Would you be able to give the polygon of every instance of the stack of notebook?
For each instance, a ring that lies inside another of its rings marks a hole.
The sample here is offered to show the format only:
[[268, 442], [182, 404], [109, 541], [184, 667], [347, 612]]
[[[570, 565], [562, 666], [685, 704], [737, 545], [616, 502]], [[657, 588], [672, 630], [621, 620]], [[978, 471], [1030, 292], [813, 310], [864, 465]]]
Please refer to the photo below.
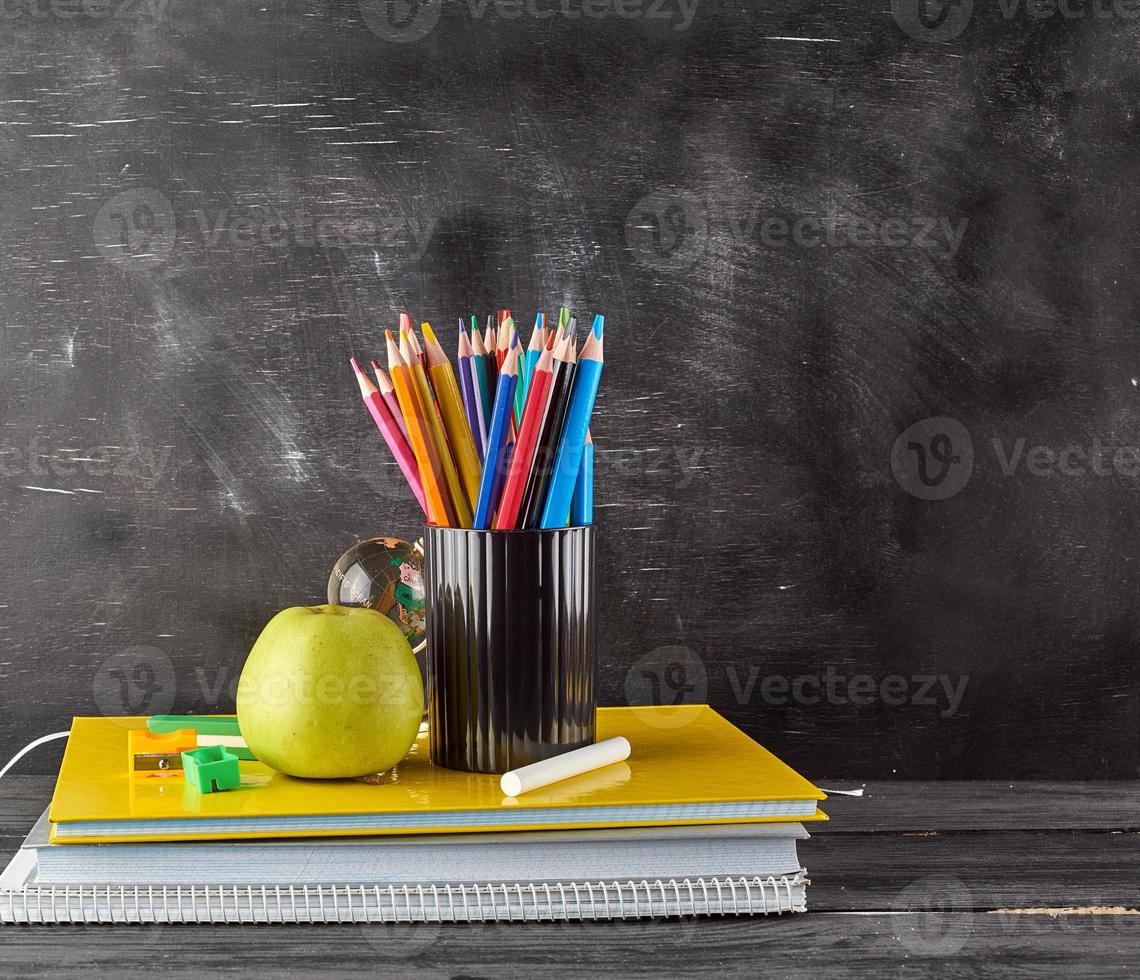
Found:
[[[243, 762], [240, 788], [201, 795], [177, 776], [131, 777], [127, 770], [127, 731], [146, 726], [143, 718], [76, 718], [51, 804], [0, 878], [0, 922], [302, 922], [550, 920], [792, 912], [806, 909], [806, 874], [797, 855], [797, 842], [808, 837], [801, 823], [821, 819], [821, 792], [708, 707], [599, 709], [598, 739], [624, 734], [633, 746], [630, 760], [512, 799], [501, 796], [497, 777], [453, 772], [429, 765], [424, 732], [409, 757], [380, 784], [298, 780], [278, 774], [257, 762]], [[668, 711], [669, 728], [655, 723], [655, 710]]]

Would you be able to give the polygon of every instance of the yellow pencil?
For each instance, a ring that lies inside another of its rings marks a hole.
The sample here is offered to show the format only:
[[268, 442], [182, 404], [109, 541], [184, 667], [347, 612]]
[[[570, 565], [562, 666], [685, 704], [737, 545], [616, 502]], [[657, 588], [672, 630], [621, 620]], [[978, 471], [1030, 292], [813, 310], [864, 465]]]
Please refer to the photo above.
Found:
[[442, 467], [428, 428], [427, 413], [422, 406], [409, 366], [397, 347], [390, 331], [386, 331], [389, 372], [409, 435], [409, 439], [419, 470], [430, 520], [438, 526], [454, 526], [443, 483]]
[[429, 324], [425, 322], [421, 325], [425, 340], [425, 352], [428, 374], [437, 397], [443, 420], [472, 512], [477, 505], [481, 473], [481, 468], [474, 440], [466, 414], [464, 410], [458, 384], [451, 365]]
[[406, 331], [401, 330], [400, 353], [409, 366], [409, 371], [424, 408], [424, 416], [442, 468], [446, 490], [457, 522], [454, 526], [470, 529], [472, 521], [472, 513], [463, 488], [447, 437], [444, 431], [434, 394], [430, 386], [422, 364], [414, 351]]

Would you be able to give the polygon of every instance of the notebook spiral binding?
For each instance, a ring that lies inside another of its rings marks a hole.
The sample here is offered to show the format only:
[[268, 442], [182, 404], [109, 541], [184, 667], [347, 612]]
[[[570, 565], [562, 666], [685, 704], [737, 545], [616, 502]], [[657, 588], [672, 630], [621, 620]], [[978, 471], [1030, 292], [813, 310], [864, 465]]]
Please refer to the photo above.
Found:
[[450, 885], [256, 886], [28, 886], [0, 893], [0, 923], [122, 923], [126, 924], [181, 923], [233, 924], [250, 923], [342, 923], [527, 922], [772, 914], [805, 911], [806, 871], [778, 877], [701, 878], [660, 880]]

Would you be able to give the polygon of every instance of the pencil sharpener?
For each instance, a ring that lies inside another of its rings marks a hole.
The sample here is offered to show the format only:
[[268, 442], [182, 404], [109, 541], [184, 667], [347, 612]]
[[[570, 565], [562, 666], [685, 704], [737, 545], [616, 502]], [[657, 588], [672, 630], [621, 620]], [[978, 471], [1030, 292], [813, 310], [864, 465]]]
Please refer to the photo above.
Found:
[[128, 733], [128, 771], [132, 777], [183, 775], [182, 753], [197, 748], [197, 733], [190, 728], [167, 733], [154, 733], [144, 730], [133, 730]]
[[240, 774], [238, 757], [221, 746], [208, 746], [181, 753], [185, 778], [188, 784], [194, 786], [201, 793], [219, 792], [235, 788], [240, 785]]

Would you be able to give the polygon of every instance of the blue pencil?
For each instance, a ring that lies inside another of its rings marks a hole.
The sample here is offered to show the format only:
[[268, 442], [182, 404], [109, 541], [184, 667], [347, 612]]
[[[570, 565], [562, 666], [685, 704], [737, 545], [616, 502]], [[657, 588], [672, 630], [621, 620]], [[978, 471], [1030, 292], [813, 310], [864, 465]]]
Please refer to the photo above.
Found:
[[580, 467], [603, 366], [603, 338], [604, 318], [598, 314], [579, 356], [578, 366], [548, 488], [539, 526], [545, 529], [566, 526], [570, 514], [571, 502]]
[[476, 529], [489, 529], [506, 477], [509, 444], [508, 439], [513, 413], [514, 396], [517, 387], [519, 351], [516, 337], [515, 345], [510, 349], [500, 372], [484, 464], [472, 526]]
[[545, 346], [544, 314], [540, 311], [536, 316], [534, 329], [527, 351], [520, 363], [519, 378], [516, 392], [515, 405], [515, 416], [517, 425], [521, 425], [523, 411], [526, 396], [534, 369], [540, 355]]
[[571, 501], [570, 516], [570, 526], [579, 526], [591, 524], [593, 520], [594, 447], [588, 430], [581, 462]]

